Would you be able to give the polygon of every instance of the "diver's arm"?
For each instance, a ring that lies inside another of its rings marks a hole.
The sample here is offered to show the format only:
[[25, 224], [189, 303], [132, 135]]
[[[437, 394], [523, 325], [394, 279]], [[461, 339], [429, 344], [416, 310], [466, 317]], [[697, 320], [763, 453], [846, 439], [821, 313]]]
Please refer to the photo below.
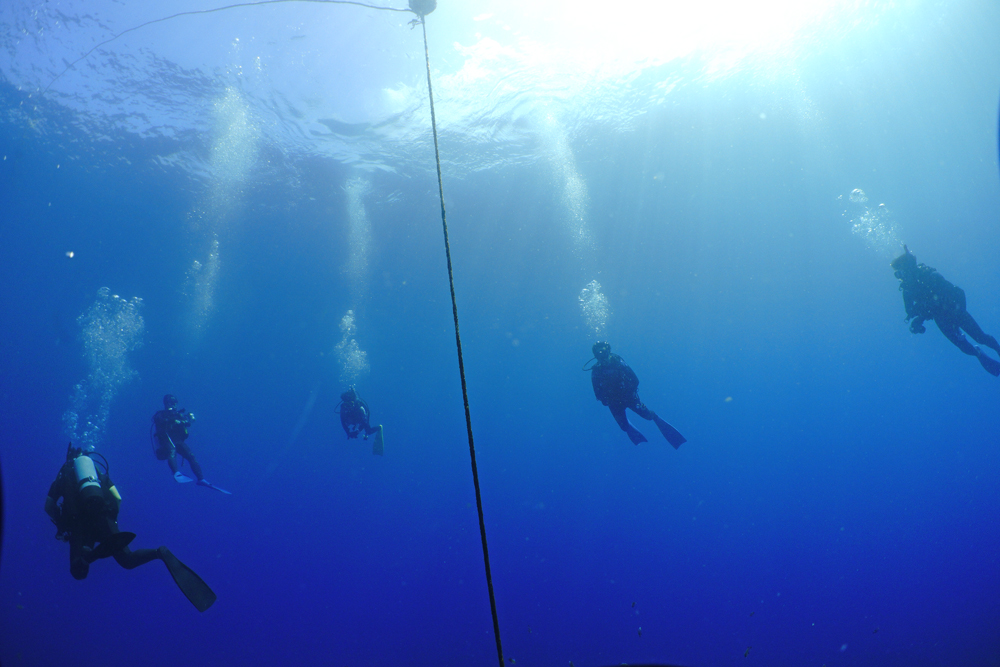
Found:
[[117, 507], [120, 510], [122, 499], [116, 487], [112, 484], [109, 488], [109, 491], [115, 499]]
[[62, 479], [60, 475], [53, 483], [46, 498], [44, 509], [46, 513], [57, 528], [56, 539], [65, 540], [66, 536], [67, 528], [64, 524], [62, 509], [58, 504], [58, 500], [61, 496]]
[[598, 371], [599, 366], [595, 365], [591, 372], [592, 385], [596, 399], [603, 403], [602, 404], [607, 405], [605, 383], [606, 375], [602, 372]]
[[61, 517], [61, 509], [58, 504], [58, 500], [62, 495], [62, 470], [50, 486], [45, 502], [44, 508], [46, 513], [57, 526]]
[[45, 501], [45, 511], [48, 516], [57, 529], [55, 538], [63, 541], [67, 540], [67, 528], [64, 524], [62, 516], [62, 510], [58, 503], [58, 496], [54, 497], [50, 492]]
[[912, 321], [909, 328], [912, 333], [916, 334], [920, 334], [925, 333], [926, 329], [923, 325], [925, 318], [921, 316], [916, 316]]
[[60, 512], [57, 500], [50, 495], [46, 497], [44, 509], [46, 513], [54, 523], [58, 526], [60, 517]]
[[120, 506], [121, 502], [121, 496], [116, 487], [115, 483], [111, 480], [110, 476], [105, 473], [99, 473], [99, 481], [103, 487], [108, 489], [109, 493], [113, 496], [117, 504]]
[[920, 286], [910, 289], [904, 288], [903, 292], [904, 306], [906, 313], [906, 321], [913, 319], [917, 321], [914, 328], [918, 329], [922, 327], [922, 322], [927, 319], [933, 319], [935, 312], [935, 307], [932, 305], [934, 301], [934, 293], [922, 288]]
[[916, 316], [916, 300], [913, 295], [913, 291], [905, 286], [903, 286], [902, 293], [902, 298], [904, 302], [904, 308], [906, 315], [905, 320], [908, 321]]

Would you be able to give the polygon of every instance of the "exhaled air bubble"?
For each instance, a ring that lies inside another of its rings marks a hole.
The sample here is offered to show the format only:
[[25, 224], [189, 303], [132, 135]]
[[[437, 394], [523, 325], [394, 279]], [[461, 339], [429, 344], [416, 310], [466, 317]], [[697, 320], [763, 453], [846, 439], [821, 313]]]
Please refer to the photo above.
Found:
[[361, 350], [354, 336], [356, 332], [355, 317], [353, 310], [348, 310], [339, 324], [343, 339], [334, 347], [341, 366], [341, 381], [350, 384], [354, 382], [360, 377], [368, 372], [369, 368], [366, 351]]
[[79, 317], [85, 358], [89, 366], [89, 373], [83, 381], [75, 386], [69, 409], [62, 416], [69, 438], [90, 450], [102, 440], [111, 405], [120, 387], [137, 375], [128, 362], [128, 354], [140, 346], [145, 323], [139, 312], [142, 300], [137, 297], [129, 301], [111, 293], [107, 287], [100, 289], [93, 305]]
[[607, 298], [601, 291], [601, 284], [594, 279], [582, 289], [579, 298], [580, 307], [588, 327], [592, 330], [595, 336], [600, 336], [604, 334], [610, 312], [610, 308]]
[[864, 205], [869, 200], [862, 189], [854, 189], [850, 194], [850, 201], [862, 207], [863, 212], [856, 220], [852, 220], [852, 232], [863, 239], [868, 247], [884, 255], [891, 255], [899, 249], [900, 243], [896, 225], [884, 203], [880, 204], [873, 210]]

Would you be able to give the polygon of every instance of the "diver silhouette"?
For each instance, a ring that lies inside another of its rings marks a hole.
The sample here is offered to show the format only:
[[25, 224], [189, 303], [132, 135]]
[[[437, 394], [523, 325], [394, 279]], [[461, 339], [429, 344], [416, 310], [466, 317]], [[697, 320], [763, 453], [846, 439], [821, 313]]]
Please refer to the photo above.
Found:
[[628, 420], [625, 410], [630, 409], [642, 418], [653, 421], [667, 441], [676, 449], [687, 440], [678, 431], [642, 403], [637, 394], [639, 381], [635, 373], [619, 355], [611, 353], [611, 346], [608, 342], [598, 341], [592, 348], [596, 363], [589, 369], [595, 396], [602, 404], [608, 406], [620, 428], [627, 433], [633, 443], [637, 444], [648, 441]]
[[904, 244], [904, 253], [891, 262], [895, 277], [900, 281], [899, 289], [902, 293], [906, 315], [905, 320], [910, 321], [910, 332], [920, 335], [926, 331], [923, 321], [933, 319], [944, 336], [967, 355], [975, 356], [986, 371], [995, 376], [1000, 376], [1000, 362], [987, 355], [977, 346], [973, 346], [966, 338], [963, 331], [977, 343], [987, 346], [1000, 353], [1000, 345], [995, 337], [986, 334], [967, 311], [965, 291], [948, 281], [933, 268], [922, 263], [918, 264], [914, 256]]
[[189, 429], [195, 420], [195, 415], [183, 408], [177, 408], [178, 401], [175, 396], [168, 394], [163, 397], [164, 409], [155, 413], [152, 419], [152, 428], [151, 439], [154, 443], [154, 453], [158, 460], [166, 460], [178, 484], [194, 481], [181, 472], [178, 456], [189, 463], [192, 471], [196, 476], [198, 485], [213, 489], [228, 495], [229, 491], [216, 486], [205, 479], [202, 469], [186, 441], [189, 435]]
[[384, 430], [381, 424], [374, 427], [370, 424], [371, 411], [366, 402], [361, 399], [352, 384], [346, 391], [341, 394], [341, 402], [336, 411], [339, 412], [342, 426], [348, 439], [358, 438], [360, 434], [366, 441], [370, 435], [374, 434], [373, 455], [383, 455], [384, 449]]
[[131, 570], [154, 560], [162, 560], [180, 589], [199, 611], [205, 611], [216, 601], [216, 595], [194, 571], [184, 564], [164, 546], [154, 549], [131, 550], [128, 546], [137, 535], [119, 530], [117, 521], [121, 504], [121, 495], [109, 476], [107, 462], [102, 455], [104, 471], [99, 471], [93, 458], [99, 454], [84, 451], [69, 444], [65, 461], [51, 485], [45, 501], [45, 511], [57, 528], [56, 538], [69, 543], [70, 549], [70, 572], [75, 579], [82, 580], [88, 576], [91, 563], [111, 556], [123, 568]]

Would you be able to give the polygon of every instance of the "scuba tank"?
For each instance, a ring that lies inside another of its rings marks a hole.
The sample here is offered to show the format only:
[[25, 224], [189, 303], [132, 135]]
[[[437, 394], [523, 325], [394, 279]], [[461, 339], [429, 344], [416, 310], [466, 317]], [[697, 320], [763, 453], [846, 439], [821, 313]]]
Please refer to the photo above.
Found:
[[73, 461], [73, 465], [77, 484], [78, 497], [85, 503], [104, 502], [104, 496], [100, 481], [94, 462], [91, 457], [81, 452]]

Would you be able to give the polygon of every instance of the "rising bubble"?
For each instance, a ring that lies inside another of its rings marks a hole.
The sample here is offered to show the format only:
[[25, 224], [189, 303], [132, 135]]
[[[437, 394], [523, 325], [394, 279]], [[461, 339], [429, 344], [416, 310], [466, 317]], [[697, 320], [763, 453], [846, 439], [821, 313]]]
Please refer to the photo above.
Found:
[[588, 327], [592, 330], [596, 337], [600, 337], [605, 333], [608, 319], [610, 314], [610, 308], [607, 297], [601, 291], [601, 286], [598, 281], [593, 280], [581, 290], [579, 297], [580, 307]]
[[851, 232], [863, 239], [869, 248], [884, 256], [890, 256], [897, 252], [901, 245], [898, 226], [884, 203], [874, 207], [867, 206], [868, 198], [862, 189], [854, 189], [850, 194], [850, 201], [856, 205], [851, 220]]
[[542, 120], [540, 131], [544, 151], [554, 172], [557, 187], [560, 187], [565, 211], [563, 215], [569, 232], [573, 240], [576, 252], [580, 259], [589, 259], [593, 251], [593, 245], [587, 219], [587, 211], [589, 204], [589, 196], [586, 182], [577, 169], [575, 157], [564, 127], [553, 115], [547, 114]]
[[355, 315], [353, 310], [348, 310], [341, 320], [340, 325], [342, 337], [340, 342], [334, 347], [341, 366], [340, 378], [343, 383], [352, 384], [360, 377], [368, 372], [369, 368], [366, 351], [361, 350], [354, 336], [356, 335]]
[[353, 303], [358, 303], [364, 296], [364, 288], [366, 281], [371, 241], [371, 226], [363, 199], [371, 192], [371, 184], [363, 178], [352, 178], [346, 182], [344, 187], [347, 197], [347, 212], [350, 229], [349, 234], [349, 254], [347, 270], [351, 284]]
[[189, 302], [189, 329], [195, 337], [203, 331], [213, 309], [213, 297], [220, 267], [219, 248], [219, 240], [214, 234], [204, 264], [195, 258], [187, 273], [182, 292]]
[[111, 405], [121, 386], [132, 380], [138, 374], [130, 367], [128, 354], [141, 346], [145, 323], [139, 312], [142, 300], [137, 297], [128, 300], [112, 294], [107, 287], [99, 289], [95, 303], [76, 320], [80, 326], [85, 358], [90, 372], [74, 389], [69, 408], [62, 417], [69, 439], [88, 450], [93, 450], [103, 439]]

